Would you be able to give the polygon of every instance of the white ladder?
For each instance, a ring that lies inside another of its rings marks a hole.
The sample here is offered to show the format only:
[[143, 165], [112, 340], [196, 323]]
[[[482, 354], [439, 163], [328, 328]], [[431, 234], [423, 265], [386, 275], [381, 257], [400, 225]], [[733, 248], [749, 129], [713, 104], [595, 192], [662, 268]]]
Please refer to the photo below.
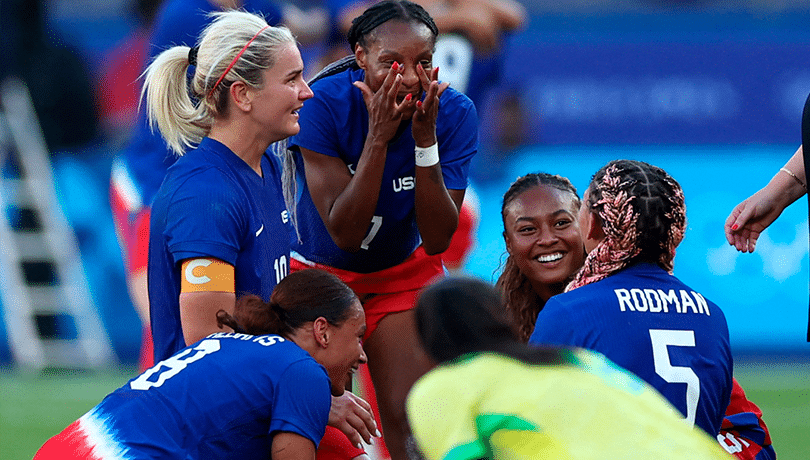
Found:
[[90, 294], [75, 236], [57, 200], [48, 150], [26, 86], [21, 80], [12, 77], [0, 84], [0, 168], [4, 169], [0, 177], [0, 304], [14, 364], [38, 369], [51, 368], [95, 368], [112, 364], [114, 360], [110, 341]]

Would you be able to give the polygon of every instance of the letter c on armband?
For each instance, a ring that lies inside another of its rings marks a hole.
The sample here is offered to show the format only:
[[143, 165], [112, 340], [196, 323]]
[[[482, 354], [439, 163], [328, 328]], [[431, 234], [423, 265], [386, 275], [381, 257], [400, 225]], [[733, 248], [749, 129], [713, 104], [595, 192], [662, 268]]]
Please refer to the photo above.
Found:
[[181, 293], [196, 292], [235, 292], [235, 275], [233, 266], [221, 260], [217, 259], [196, 258], [187, 260], [182, 263]]

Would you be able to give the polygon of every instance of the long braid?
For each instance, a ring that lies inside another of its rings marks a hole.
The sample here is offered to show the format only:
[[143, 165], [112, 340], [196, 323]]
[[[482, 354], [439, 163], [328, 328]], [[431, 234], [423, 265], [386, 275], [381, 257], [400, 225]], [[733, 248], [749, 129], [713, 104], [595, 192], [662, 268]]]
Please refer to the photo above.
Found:
[[642, 261], [656, 263], [671, 274], [676, 247], [682, 241], [686, 225], [684, 198], [680, 185], [662, 169], [643, 162], [628, 160], [618, 160], [609, 163], [594, 175], [589, 188], [589, 201], [585, 204], [600, 217], [605, 237], [587, 256], [584, 266], [567, 287], [566, 292], [581, 286], [601, 280], [634, 263]]
[[[519, 338], [523, 343], [527, 342], [534, 328], [537, 316], [545, 303], [534, 290], [526, 275], [522, 273], [510, 254], [506, 260], [503, 270], [497, 281], [496, 286], [504, 294], [505, 306], [515, 325]], [[518, 178], [510, 187], [504, 195], [502, 205], [502, 217], [505, 226], [505, 220], [508, 206], [525, 192], [539, 186], [549, 186], [571, 194], [574, 205], [577, 209], [580, 205], [579, 197], [576, 189], [566, 177], [541, 172], [539, 173], [531, 173]]]

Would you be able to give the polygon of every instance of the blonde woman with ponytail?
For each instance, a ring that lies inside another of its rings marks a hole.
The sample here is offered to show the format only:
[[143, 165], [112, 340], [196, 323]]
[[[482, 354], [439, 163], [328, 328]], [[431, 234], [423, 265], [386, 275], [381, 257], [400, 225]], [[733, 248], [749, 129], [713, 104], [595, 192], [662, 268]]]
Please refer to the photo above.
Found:
[[[267, 300], [274, 286], [287, 274], [290, 227], [281, 190], [279, 160], [265, 152], [270, 144], [299, 132], [298, 111], [312, 94], [303, 77], [303, 63], [295, 40], [287, 28], [269, 26], [261, 16], [241, 11], [213, 12], [213, 21], [203, 32], [196, 47], [175, 46], [159, 54], [146, 70], [143, 91], [150, 127], [159, 130], [173, 152], [182, 157], [169, 169], [154, 201], [151, 218], [148, 277], [151, 322], [156, 362], [167, 358], [180, 349], [217, 330], [216, 311], [232, 312], [237, 294], [253, 294]], [[189, 66], [192, 76], [188, 84]]]

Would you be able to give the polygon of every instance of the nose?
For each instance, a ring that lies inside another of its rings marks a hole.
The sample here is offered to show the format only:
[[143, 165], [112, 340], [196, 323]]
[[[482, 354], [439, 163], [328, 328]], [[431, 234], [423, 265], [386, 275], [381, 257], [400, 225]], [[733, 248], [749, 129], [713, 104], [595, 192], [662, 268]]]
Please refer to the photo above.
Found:
[[536, 243], [539, 246], [547, 246], [556, 243], [559, 239], [556, 233], [550, 229], [541, 229], [537, 238]]
[[360, 364], [366, 364], [367, 362], [367, 356], [364, 349], [361, 347], [360, 355], [358, 360]]
[[314, 95], [314, 93], [306, 82], [302, 82], [303, 87], [302, 87], [300, 92], [299, 93], [299, 99], [303, 101], [312, 98]]
[[[412, 88], [420, 83], [419, 76], [415, 65], [409, 65], [404, 67], [405, 68], [401, 75], [402, 75], [402, 84], [407, 88]], [[416, 65], [422, 65], [417, 63]]]

